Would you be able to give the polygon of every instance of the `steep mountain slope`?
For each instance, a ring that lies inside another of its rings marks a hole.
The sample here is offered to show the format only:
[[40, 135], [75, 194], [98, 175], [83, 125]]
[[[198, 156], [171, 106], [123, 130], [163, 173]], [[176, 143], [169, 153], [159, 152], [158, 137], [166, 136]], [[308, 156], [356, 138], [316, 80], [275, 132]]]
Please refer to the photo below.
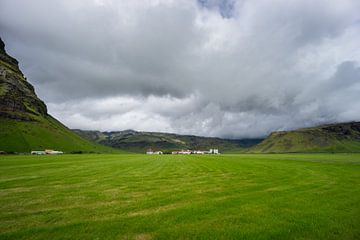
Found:
[[251, 148], [250, 152], [257, 153], [279, 153], [302, 152], [360, 152], [360, 122], [350, 122], [348, 123], [343, 123], [326, 125], [310, 128], [299, 129], [294, 131], [274, 132], [259, 144]]
[[28, 82], [19, 68], [18, 61], [7, 54], [5, 50], [5, 45], [0, 37], [0, 151], [13, 152], [28, 152], [32, 150], [38, 150], [47, 148], [61, 150], [67, 152], [111, 152], [116, 150], [96, 144], [82, 138], [71, 131], [47, 113], [47, 109], [45, 103], [36, 96], [33, 86]]
[[260, 142], [263, 139], [255, 139], [233, 140], [216, 138], [192, 136], [190, 135], [181, 135], [168, 133], [146, 132], [139, 132], [131, 130], [112, 132], [86, 131], [75, 129], [73, 131], [85, 138], [98, 143], [109, 146], [134, 152], [143, 152], [150, 148], [157, 150], [167, 151], [183, 149], [196, 149], [207, 150], [211, 148], [217, 148], [222, 152], [242, 152], [248, 147], [252, 146]]
[[47, 113], [46, 105], [35, 94], [33, 86], [25, 80], [26, 79], [18, 67], [18, 61], [10, 56], [5, 51], [5, 45], [0, 38], [0, 108], [0, 117], [22, 120], [36, 120], [40, 116], [45, 116]]

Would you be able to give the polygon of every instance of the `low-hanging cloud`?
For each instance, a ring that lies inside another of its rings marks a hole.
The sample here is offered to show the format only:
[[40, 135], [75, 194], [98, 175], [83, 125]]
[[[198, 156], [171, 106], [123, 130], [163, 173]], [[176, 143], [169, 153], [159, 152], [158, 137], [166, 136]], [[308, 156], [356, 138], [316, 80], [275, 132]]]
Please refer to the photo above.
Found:
[[0, 4], [0, 30], [8, 51], [18, 59], [24, 72], [39, 94], [48, 104], [50, 112], [70, 127], [90, 129], [111, 130], [131, 129], [154, 131], [166, 131], [191, 134], [237, 138], [242, 137], [261, 137], [275, 130], [284, 130], [331, 122], [359, 120], [360, 116], [360, 13], [360, 4], [358, 0], [338, 1], [321, 1], [285, 0], [274, 1], [252, 0], [189, 0], [119, 1], [103, 0], [85, 1], [35, 0], [30, 3], [24, 0], [2, 0]]

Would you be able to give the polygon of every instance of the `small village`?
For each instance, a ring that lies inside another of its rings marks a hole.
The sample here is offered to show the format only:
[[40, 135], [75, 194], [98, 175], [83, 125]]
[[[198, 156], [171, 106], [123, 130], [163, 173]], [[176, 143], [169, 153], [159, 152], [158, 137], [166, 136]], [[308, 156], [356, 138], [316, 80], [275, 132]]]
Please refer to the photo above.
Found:
[[[171, 154], [176, 155], [178, 154], [181, 155], [199, 154], [220, 154], [219, 150], [214, 148], [215, 149], [209, 149], [209, 151], [195, 150], [182, 150], [172, 151]], [[162, 151], [154, 151], [151, 149], [149, 149], [146, 153], [146, 154], [153, 155], [165, 154], [169, 154], [171, 153], [165, 153]]]
[[43, 155], [47, 154], [52, 155], [56, 155], [63, 154], [63, 152], [62, 151], [58, 151], [49, 149], [47, 149], [43, 151], [31, 151], [31, 154], [34, 155]]

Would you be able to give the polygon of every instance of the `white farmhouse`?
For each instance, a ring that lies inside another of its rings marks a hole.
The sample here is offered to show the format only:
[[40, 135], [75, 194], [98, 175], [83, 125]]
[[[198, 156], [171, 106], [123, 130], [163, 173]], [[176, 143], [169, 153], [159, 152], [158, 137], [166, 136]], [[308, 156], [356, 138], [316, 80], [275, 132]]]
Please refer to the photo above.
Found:
[[211, 149], [206, 153], [211, 154], [219, 154], [219, 150], [217, 149]]
[[179, 150], [179, 154], [191, 154], [191, 150], [181, 150], [180, 152]]
[[173, 151], [172, 154], [184, 154], [185, 155], [190, 154], [193, 152], [190, 150], [183, 150], [179, 151]]
[[163, 152], [161, 151], [154, 151], [151, 149], [150, 149], [145, 153], [147, 154], [151, 154], [149, 155], [156, 154], [163, 154]]
[[31, 154], [34, 155], [44, 155], [47, 153], [44, 151], [31, 151]]
[[205, 154], [205, 152], [204, 151], [196, 150], [192, 152], [195, 154]]
[[31, 151], [31, 154], [34, 155], [43, 155], [47, 154], [54, 155], [63, 154], [63, 152], [62, 151], [58, 151], [47, 149], [44, 151]]
[[63, 154], [63, 152], [62, 151], [58, 151], [49, 149], [47, 149], [46, 148], [45, 153], [48, 154], [54, 155]]

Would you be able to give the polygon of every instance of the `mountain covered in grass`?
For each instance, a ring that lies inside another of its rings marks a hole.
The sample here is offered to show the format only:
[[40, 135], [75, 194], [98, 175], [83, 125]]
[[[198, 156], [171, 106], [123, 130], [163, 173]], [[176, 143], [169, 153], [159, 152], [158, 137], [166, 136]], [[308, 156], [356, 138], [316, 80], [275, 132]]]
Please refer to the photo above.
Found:
[[91, 131], [87, 131], [75, 129], [73, 131], [83, 137], [94, 142], [105, 145], [134, 152], [144, 152], [150, 148], [154, 150], [161, 150], [165, 152], [169, 152], [173, 150], [187, 149], [200, 150], [207, 150], [211, 148], [218, 148], [221, 153], [231, 153], [242, 152], [260, 142], [263, 139], [249, 139], [235, 140], [207, 137], [203, 137], [188, 135], [182, 135], [169, 133], [151, 132], [143, 132], [131, 130], [109, 132]]
[[82, 138], [78, 135], [74, 133], [58, 121], [48, 114], [46, 105], [43, 101], [39, 99], [35, 93], [34, 88], [28, 81], [19, 68], [17, 60], [6, 53], [4, 42], [0, 39], [0, 151], [11, 152], [28, 152], [32, 150], [54, 149], [66, 152], [111, 152], [115, 150], [96, 144]]
[[272, 132], [267, 138], [257, 145], [251, 148], [250, 152], [257, 153], [277, 153], [306, 152], [310, 153], [325, 152], [333, 153], [342, 152], [360, 152], [360, 122], [350, 122], [346, 123], [343, 123], [324, 125], [316, 127], [306, 128], [290, 131]]

